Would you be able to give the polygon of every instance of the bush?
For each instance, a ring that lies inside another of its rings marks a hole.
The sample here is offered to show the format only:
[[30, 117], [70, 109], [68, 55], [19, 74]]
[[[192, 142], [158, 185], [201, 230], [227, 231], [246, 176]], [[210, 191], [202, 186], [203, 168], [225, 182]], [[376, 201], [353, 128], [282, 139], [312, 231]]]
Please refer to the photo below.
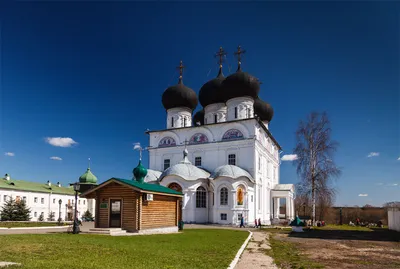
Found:
[[1, 209], [0, 213], [1, 217], [1, 221], [29, 221], [30, 219], [30, 213], [31, 211], [23, 200], [19, 201], [15, 201], [15, 200], [11, 198], [11, 199], [7, 200]]

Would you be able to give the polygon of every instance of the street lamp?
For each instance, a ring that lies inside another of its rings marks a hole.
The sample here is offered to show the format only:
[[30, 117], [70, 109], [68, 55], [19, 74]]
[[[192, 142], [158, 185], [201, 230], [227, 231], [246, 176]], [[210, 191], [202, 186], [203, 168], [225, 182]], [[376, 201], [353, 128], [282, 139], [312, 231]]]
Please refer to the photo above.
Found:
[[61, 224], [61, 207], [62, 201], [60, 198], [58, 202], [59, 204], [59, 215], [58, 222], [60, 226]]
[[78, 192], [80, 188], [80, 185], [77, 181], [73, 186], [75, 193], [75, 206], [74, 215], [73, 230], [73, 234], [78, 234], [79, 232], [79, 227], [77, 213], [77, 200]]

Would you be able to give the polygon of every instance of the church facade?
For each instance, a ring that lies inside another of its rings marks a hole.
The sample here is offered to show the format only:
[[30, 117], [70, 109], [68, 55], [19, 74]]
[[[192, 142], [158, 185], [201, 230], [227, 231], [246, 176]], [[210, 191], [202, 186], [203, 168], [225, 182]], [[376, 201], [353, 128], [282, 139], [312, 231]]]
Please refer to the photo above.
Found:
[[[241, 70], [241, 56], [243, 52], [239, 47], [236, 53], [238, 57], [238, 70], [225, 78], [222, 71], [222, 61], [225, 54], [222, 47], [218, 53], [220, 67], [217, 77], [205, 83], [197, 94], [182, 82], [183, 64], [179, 65], [180, 75], [178, 84], [167, 88], [163, 94], [162, 101], [167, 113], [165, 130], [149, 131], [149, 169], [145, 181], [149, 183], [159, 184], [178, 191], [184, 194], [181, 206], [183, 221], [187, 223], [213, 223], [237, 225], [243, 217], [246, 224], [253, 224], [255, 219], [260, 219], [263, 224], [270, 224], [275, 221], [279, 221], [280, 198], [286, 198], [286, 208], [285, 219], [294, 219], [294, 186], [290, 184], [280, 184], [280, 146], [268, 129], [274, 113], [271, 105], [261, 100], [258, 96], [260, 89], [259, 79]], [[192, 117], [192, 113], [199, 101], [203, 108]]]

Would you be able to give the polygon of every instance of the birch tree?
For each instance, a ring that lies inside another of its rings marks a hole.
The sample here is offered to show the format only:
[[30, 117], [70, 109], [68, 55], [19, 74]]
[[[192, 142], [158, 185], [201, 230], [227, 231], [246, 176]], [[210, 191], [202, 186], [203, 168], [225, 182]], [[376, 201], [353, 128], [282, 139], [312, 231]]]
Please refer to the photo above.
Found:
[[306, 121], [300, 121], [299, 126], [296, 132], [296, 137], [297, 143], [294, 152], [297, 156], [295, 163], [297, 167], [297, 173], [301, 179], [303, 187], [311, 189], [312, 217], [312, 224], [315, 225], [316, 219], [316, 199], [318, 195], [325, 193], [331, 195], [330, 199], [334, 198], [335, 192], [333, 188], [329, 186], [332, 179], [340, 175], [340, 171], [333, 161], [333, 156], [337, 149], [338, 143], [331, 140], [331, 131], [330, 122], [326, 113], [321, 113], [313, 112], [308, 116]]

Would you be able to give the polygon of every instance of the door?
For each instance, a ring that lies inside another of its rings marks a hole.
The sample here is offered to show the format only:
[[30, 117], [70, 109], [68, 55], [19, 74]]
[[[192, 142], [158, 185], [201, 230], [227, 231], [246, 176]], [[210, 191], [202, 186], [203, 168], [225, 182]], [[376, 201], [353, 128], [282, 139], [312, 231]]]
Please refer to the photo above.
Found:
[[121, 228], [121, 208], [122, 200], [112, 199], [110, 201], [110, 220], [109, 227], [112, 228]]

